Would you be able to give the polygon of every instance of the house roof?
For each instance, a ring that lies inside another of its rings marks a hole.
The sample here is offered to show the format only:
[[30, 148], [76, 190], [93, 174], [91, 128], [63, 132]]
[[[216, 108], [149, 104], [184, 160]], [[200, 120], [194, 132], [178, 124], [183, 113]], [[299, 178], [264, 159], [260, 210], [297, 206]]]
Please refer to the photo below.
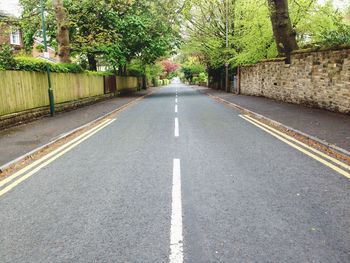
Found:
[[0, 10], [0, 17], [11, 17], [12, 15], [2, 10]]
[[18, 18], [11, 14], [6, 12], [7, 11], [0, 10], [0, 20], [2, 20], [6, 22], [12, 23], [16, 23], [20, 20]]
[[[39, 44], [44, 45], [44, 42], [42, 37], [36, 36], [35, 35], [34, 40], [35, 42]], [[53, 51], [54, 51], [56, 50], [48, 45], [47, 47]], [[49, 39], [51, 38], [47, 37], [47, 41], [51, 40]]]

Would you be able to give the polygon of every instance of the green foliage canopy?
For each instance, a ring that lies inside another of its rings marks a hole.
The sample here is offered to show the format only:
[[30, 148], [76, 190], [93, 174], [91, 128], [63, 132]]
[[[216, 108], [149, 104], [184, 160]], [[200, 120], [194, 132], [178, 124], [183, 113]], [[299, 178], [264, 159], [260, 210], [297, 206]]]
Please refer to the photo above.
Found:
[[[277, 57], [277, 50], [272, 31], [269, 9], [266, 0], [196, 0], [188, 2], [183, 12], [187, 21], [185, 35], [186, 43], [182, 47], [181, 52], [190, 55], [200, 52], [201, 62], [210, 69], [222, 69], [226, 62], [233, 67], [240, 65], [255, 63], [260, 60]], [[293, 27], [297, 34], [298, 45], [302, 48], [325, 46], [333, 47], [346, 44], [350, 46], [350, 6], [344, 10], [338, 10], [331, 0], [322, 3], [316, 0], [289, 0], [289, 9]], [[228, 35], [229, 47], [226, 49], [225, 42], [226, 17], [228, 13]]]
[[[153, 0], [149, 1], [143, 0], [65, 0], [64, 5], [69, 15], [69, 23], [72, 55], [80, 59], [80, 64], [85, 65], [88, 57], [98, 60], [104, 65], [113, 68], [121, 68], [130, 63], [133, 59], [137, 59], [145, 65], [152, 64], [160, 57], [170, 54], [179, 41], [180, 37], [179, 30], [180, 30], [179, 17], [175, 14], [179, 6], [179, 1]], [[41, 34], [40, 8], [37, 0], [19, 0], [23, 8], [22, 25], [24, 33], [24, 43], [29, 52], [33, 44], [33, 37]], [[55, 18], [51, 0], [46, 0], [45, 5], [48, 33], [50, 46], [57, 48]]]

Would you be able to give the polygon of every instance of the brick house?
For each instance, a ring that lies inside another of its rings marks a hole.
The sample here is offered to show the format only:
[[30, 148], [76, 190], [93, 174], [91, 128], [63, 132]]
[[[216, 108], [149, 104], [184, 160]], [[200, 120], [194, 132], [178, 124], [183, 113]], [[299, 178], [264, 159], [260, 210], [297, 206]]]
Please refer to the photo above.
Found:
[[[32, 50], [32, 56], [45, 59], [43, 51], [43, 39], [40, 37], [36, 36], [35, 38], [34, 36], [34, 42]], [[52, 62], [58, 62], [58, 57], [54, 49], [49, 46], [48, 47], [48, 53], [49, 57], [48, 59]]]
[[[23, 41], [22, 36], [22, 32], [20, 28], [18, 18], [12, 16], [0, 10], [0, 46], [6, 44], [10, 45], [14, 50], [15, 53], [19, 53], [20, 51], [24, 49]], [[41, 58], [50, 60], [52, 62], [57, 62], [58, 58], [56, 54], [55, 49], [48, 47], [48, 52], [49, 58], [44, 58], [43, 47], [43, 39], [39, 36], [34, 37], [34, 42], [32, 50], [32, 56], [36, 58]]]
[[23, 48], [23, 45], [22, 34], [19, 26], [18, 19], [0, 10], [0, 45], [8, 44], [9, 45], [14, 49], [16, 53], [20, 52]]

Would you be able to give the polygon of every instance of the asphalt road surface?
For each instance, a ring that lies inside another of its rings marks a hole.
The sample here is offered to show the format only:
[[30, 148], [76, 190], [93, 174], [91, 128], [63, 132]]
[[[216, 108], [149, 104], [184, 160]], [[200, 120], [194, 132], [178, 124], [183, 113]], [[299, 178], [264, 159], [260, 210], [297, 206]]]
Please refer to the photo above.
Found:
[[8, 180], [0, 182], [0, 262], [168, 262], [172, 263], [195, 262], [350, 262], [350, 192], [349, 167], [323, 156], [278, 135], [258, 123], [190, 88], [180, 84], [173, 84], [154, 93], [119, 114], [115, 120], [108, 120], [98, 128], [65, 148]]

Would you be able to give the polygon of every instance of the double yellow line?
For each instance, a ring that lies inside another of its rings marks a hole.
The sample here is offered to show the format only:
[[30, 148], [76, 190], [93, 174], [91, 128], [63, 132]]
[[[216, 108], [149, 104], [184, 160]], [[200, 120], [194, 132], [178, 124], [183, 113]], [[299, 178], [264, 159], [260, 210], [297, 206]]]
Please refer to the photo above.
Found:
[[36, 173], [41, 169], [54, 161], [66, 153], [74, 148], [78, 145], [109, 125], [116, 120], [114, 119], [107, 119], [102, 122], [96, 126], [63, 145], [41, 158], [35, 161], [29, 165], [10, 176], [1, 181], [0, 182], [0, 197]]
[[238, 115], [242, 118], [259, 128], [263, 130], [271, 135], [303, 153], [316, 160], [337, 172], [342, 175], [350, 179], [350, 166], [316, 149], [311, 147], [304, 143], [299, 141], [292, 137], [269, 126], [247, 115]]

